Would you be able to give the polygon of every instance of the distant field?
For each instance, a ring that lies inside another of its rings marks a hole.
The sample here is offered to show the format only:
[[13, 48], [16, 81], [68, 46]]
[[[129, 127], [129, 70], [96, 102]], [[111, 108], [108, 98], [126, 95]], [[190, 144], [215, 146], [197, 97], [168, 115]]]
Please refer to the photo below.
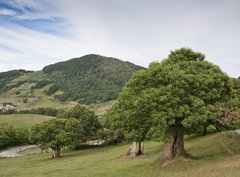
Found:
[[6, 177], [13, 177], [17, 176], [22, 177], [40, 177], [44, 176], [61, 177], [61, 176], [65, 177], [217, 177], [221, 176], [228, 177], [240, 177], [240, 143], [221, 134], [216, 134], [202, 137], [191, 137], [187, 138], [186, 147], [187, 151], [191, 154], [192, 158], [190, 159], [182, 159], [164, 162], [160, 163], [156, 161], [162, 150], [162, 143], [154, 142], [145, 142], [145, 149], [146, 155], [133, 159], [126, 158], [125, 155], [130, 145], [119, 145], [85, 150], [73, 151], [62, 151], [63, 158], [52, 160], [49, 153], [38, 154], [9, 159], [0, 159], [0, 166], [1, 176]]
[[49, 120], [55, 117], [41, 115], [31, 114], [11, 114], [9, 115], [0, 115], [0, 123], [6, 123], [14, 125], [17, 127], [24, 127], [29, 128], [34, 125], [41, 122]]

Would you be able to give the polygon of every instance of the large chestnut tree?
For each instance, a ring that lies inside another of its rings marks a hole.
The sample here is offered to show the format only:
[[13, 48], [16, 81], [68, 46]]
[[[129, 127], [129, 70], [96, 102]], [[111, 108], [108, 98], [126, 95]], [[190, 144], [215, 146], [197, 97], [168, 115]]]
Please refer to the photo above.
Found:
[[148, 69], [140, 71], [133, 76], [123, 89], [113, 109], [110, 111], [111, 121], [110, 121], [116, 132], [121, 132], [125, 138], [134, 141], [142, 141], [148, 137], [157, 140], [165, 140], [163, 158], [173, 158], [185, 155], [183, 135], [189, 134], [203, 131], [207, 123], [217, 121], [218, 117], [218, 111], [226, 101], [230, 99], [231, 91], [231, 87], [229, 83], [229, 77], [217, 66], [209, 62], [204, 60], [204, 55], [187, 48], [181, 48], [170, 53], [168, 57], [161, 62], [155, 62], [150, 64]]

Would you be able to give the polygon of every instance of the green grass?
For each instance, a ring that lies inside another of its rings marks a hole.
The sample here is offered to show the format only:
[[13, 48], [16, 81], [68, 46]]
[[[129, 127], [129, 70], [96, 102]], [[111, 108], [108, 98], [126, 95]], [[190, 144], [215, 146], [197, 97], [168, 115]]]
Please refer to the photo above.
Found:
[[42, 71], [36, 71], [38, 72], [34, 72], [27, 75], [29, 75], [29, 79], [31, 80], [38, 81], [45, 80], [49, 80], [48, 76]]
[[99, 148], [75, 151], [62, 151], [62, 158], [52, 160], [50, 157], [50, 152], [9, 159], [0, 159], [0, 169], [2, 177], [11, 177], [15, 176], [28, 177], [32, 176], [37, 177], [43, 176], [90, 177], [194, 177], [202, 177], [206, 176], [210, 177], [225, 176], [235, 177], [240, 176], [240, 143], [221, 134], [210, 135], [210, 136], [191, 138], [186, 140], [186, 148], [193, 158], [189, 159], [181, 159], [163, 162], [156, 161], [158, 158], [162, 150], [162, 143], [154, 142], [145, 142], [145, 151], [146, 155], [132, 159], [124, 157], [130, 145], [119, 145]]
[[29, 114], [11, 114], [9, 115], [0, 115], [0, 123], [6, 123], [14, 125], [14, 126], [22, 128], [23, 127], [29, 128], [34, 125], [41, 122], [49, 120], [55, 117], [41, 115]]

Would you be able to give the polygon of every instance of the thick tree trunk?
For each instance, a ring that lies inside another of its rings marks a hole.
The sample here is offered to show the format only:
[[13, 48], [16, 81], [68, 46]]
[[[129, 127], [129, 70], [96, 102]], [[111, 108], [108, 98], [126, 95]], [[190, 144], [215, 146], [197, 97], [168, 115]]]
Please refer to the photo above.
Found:
[[142, 141], [140, 141], [138, 145], [139, 145], [138, 151], [137, 155], [140, 156], [138, 155], [143, 155], [144, 153], [144, 142]]
[[52, 148], [52, 158], [56, 158], [60, 157], [60, 148]]
[[174, 153], [173, 157], [176, 157], [185, 156], [186, 154], [184, 150], [184, 142], [183, 135], [177, 135], [176, 138], [174, 146], [174, 150], [173, 155]]
[[165, 159], [170, 159], [182, 156], [185, 156], [184, 146], [184, 142], [183, 135], [175, 135], [174, 133], [170, 132], [168, 135], [168, 142], [164, 145], [164, 149], [162, 158]]

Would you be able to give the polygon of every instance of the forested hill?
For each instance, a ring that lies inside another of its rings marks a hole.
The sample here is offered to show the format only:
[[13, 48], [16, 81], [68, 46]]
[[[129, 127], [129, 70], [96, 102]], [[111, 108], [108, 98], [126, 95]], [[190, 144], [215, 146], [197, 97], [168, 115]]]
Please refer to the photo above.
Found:
[[47, 66], [43, 68], [43, 72], [48, 75], [51, 80], [54, 83], [53, 90], [54, 91], [59, 89], [65, 92], [61, 95], [56, 98], [62, 101], [69, 100], [75, 100], [84, 103], [104, 102], [110, 100], [116, 99], [119, 92], [126, 82], [131, 78], [132, 74], [139, 70], [144, 68], [128, 62], [124, 62], [118, 59], [92, 54], [77, 58], [75, 58], [67, 61], [54, 64]]

